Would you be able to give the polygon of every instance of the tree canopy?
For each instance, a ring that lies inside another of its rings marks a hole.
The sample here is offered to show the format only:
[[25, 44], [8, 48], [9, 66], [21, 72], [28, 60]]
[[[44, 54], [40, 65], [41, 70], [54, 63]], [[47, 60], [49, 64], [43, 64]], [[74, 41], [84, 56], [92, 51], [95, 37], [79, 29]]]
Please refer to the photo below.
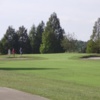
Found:
[[[21, 47], [23, 52], [23, 53], [27, 54], [32, 53], [55, 53], [68, 52], [81, 52], [85, 51], [86, 44], [85, 42], [76, 40], [71, 34], [66, 34], [63, 28], [61, 27], [59, 18], [58, 18], [56, 13], [55, 12], [51, 14], [49, 19], [48, 20], [46, 24], [42, 21], [36, 26], [33, 23], [33, 25], [29, 31], [29, 33], [26, 27], [25, 29], [24, 25], [19, 27], [19, 28], [20, 29], [16, 30], [11, 26], [9, 26], [5, 33], [3, 37], [0, 41], [0, 54], [7, 54], [8, 49], [12, 50], [14, 48], [16, 52], [16, 53], [20, 53], [19, 51]], [[95, 31], [97, 30], [97, 27], [95, 25], [92, 37], [92, 41], [96, 40], [95, 41], [97, 42], [98, 40], [97, 46], [99, 42], [99, 39], [96, 37], [98, 36]]]

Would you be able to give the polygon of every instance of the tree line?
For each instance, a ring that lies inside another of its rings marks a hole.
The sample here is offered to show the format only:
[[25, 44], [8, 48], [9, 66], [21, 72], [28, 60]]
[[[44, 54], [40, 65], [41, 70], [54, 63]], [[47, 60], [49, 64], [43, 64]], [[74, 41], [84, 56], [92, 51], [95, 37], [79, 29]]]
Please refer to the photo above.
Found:
[[86, 42], [76, 40], [72, 34], [65, 34], [65, 32], [63, 28], [61, 27], [60, 23], [59, 18], [58, 18], [56, 13], [52, 13], [50, 17], [46, 24], [46, 26], [43, 21], [36, 27], [37, 26], [33, 25], [28, 33], [27, 29], [23, 26], [22, 26], [18, 28], [20, 29], [16, 30], [11, 26], [9, 26], [5, 33], [3, 37], [0, 41], [0, 53], [3, 54], [7, 54], [8, 49], [12, 49], [11, 50], [14, 48], [17, 54], [18, 52], [19, 54], [19, 48], [21, 47], [23, 51], [23, 53], [27, 54], [32, 53], [53, 53], [70, 52], [85, 52], [86, 48]]

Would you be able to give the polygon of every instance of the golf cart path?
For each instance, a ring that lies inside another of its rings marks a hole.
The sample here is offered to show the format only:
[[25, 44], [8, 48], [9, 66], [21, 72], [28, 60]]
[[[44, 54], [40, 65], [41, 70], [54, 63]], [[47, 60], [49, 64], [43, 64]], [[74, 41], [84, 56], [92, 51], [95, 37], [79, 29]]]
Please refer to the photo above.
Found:
[[28, 93], [23, 92], [9, 88], [4, 87], [0, 87], [0, 100], [49, 100], [49, 99], [39, 96], [30, 94]]

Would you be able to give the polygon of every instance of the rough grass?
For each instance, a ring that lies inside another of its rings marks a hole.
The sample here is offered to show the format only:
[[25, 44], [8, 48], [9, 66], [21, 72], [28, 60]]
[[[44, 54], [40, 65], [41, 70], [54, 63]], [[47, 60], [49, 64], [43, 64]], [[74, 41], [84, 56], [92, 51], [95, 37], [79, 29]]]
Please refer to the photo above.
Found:
[[15, 58], [11, 57], [9, 58], [6, 56], [0, 56], [0, 86], [14, 88], [23, 91], [28, 92], [34, 94], [40, 95], [48, 98], [52, 100], [100, 100], [100, 60], [87, 60], [79, 59], [80, 57], [85, 56], [87, 55], [85, 54], [74, 54], [66, 53], [64, 54], [50, 54], [30, 55], [24, 55], [21, 57], [18, 55], [17, 54]]

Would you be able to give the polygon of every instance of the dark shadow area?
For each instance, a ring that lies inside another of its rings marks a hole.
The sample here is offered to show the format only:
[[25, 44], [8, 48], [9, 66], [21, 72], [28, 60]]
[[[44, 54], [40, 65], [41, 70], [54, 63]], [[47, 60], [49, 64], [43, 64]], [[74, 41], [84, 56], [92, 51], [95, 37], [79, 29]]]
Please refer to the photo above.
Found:
[[9, 71], [18, 70], [58, 70], [60, 68], [0, 68], [0, 70], [5, 70]]

